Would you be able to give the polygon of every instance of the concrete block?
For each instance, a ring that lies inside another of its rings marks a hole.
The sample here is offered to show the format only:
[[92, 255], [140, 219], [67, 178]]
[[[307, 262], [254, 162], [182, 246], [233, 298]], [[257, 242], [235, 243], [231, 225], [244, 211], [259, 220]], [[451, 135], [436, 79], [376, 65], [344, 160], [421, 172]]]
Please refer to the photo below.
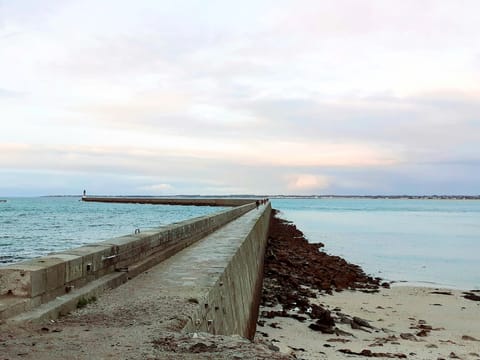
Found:
[[83, 276], [93, 275], [103, 269], [110, 267], [114, 258], [110, 258], [117, 255], [115, 247], [111, 245], [91, 244], [63, 252], [65, 253], [63, 254], [74, 255], [81, 257], [83, 261], [82, 268]]
[[46, 266], [31, 263], [31, 261], [27, 261], [5, 267], [0, 270], [0, 295], [11, 295], [23, 297], [33, 297], [45, 292], [46, 286]]
[[138, 235], [129, 235], [110, 239], [99, 244], [106, 246], [114, 247], [117, 255], [124, 257], [125, 253], [128, 257], [128, 254], [135, 256], [137, 252], [138, 252], [140, 248], [144, 247], [147, 242], [144, 236]]
[[83, 261], [82, 257], [78, 256], [74, 256], [72, 255], [73, 258], [67, 261], [66, 264], [66, 269], [65, 282], [68, 283], [81, 278], [84, 276], [83, 273]]
[[5, 298], [0, 297], [0, 320], [3, 320], [9, 318], [25, 311], [26, 307], [30, 299], [26, 298], [22, 298], [9, 296]]
[[77, 255], [67, 254], [63, 252], [55, 253], [48, 254], [62, 260], [65, 264], [65, 278], [64, 282], [69, 283], [73, 281], [81, 278], [84, 276], [83, 271], [83, 261], [82, 257]]
[[[48, 292], [54, 290], [58, 288], [63, 288], [65, 281], [66, 265], [64, 260], [60, 258], [53, 256], [46, 256], [30, 260], [32, 264], [44, 267], [46, 276], [46, 281], [44, 291], [34, 292], [32, 293], [32, 297], [44, 292]], [[32, 288], [37, 288], [36, 283], [36, 279], [32, 279]]]

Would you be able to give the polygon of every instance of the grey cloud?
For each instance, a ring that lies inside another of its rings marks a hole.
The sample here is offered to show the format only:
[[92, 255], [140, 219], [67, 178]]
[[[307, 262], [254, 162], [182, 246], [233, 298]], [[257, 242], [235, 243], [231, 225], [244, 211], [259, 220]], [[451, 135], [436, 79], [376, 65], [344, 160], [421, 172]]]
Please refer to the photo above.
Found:
[[130, 183], [132, 187], [138, 188], [156, 183], [167, 183], [172, 185], [174, 189], [188, 189], [212, 193], [214, 189], [241, 189], [250, 193], [259, 191], [266, 192], [271, 188], [280, 191], [283, 185], [275, 175], [279, 173], [279, 169], [250, 166], [234, 163], [224, 159], [201, 159], [190, 156], [171, 156], [160, 153], [148, 156], [137, 155], [117, 150], [109, 152], [100, 152], [94, 149], [71, 149], [67, 151], [42, 147], [32, 147], [20, 154], [11, 154], [7, 157], [0, 157], [0, 163], [4, 173], [23, 171], [29, 172], [48, 173], [55, 172], [56, 179], [69, 178], [74, 174], [80, 178], [86, 179], [85, 182], [92, 183], [92, 178], [105, 178], [112, 179], [112, 189], [116, 188], [118, 183]]
[[[66, 193], [73, 193], [80, 188], [86, 187], [95, 191], [111, 194], [130, 194], [146, 193], [140, 190], [155, 184], [171, 184], [173, 193], [210, 194], [245, 193], [268, 194], [390, 194], [453, 193], [476, 194], [480, 178], [480, 166], [476, 163], [465, 164], [456, 161], [452, 164], [446, 163], [408, 163], [398, 166], [389, 166], [361, 168], [318, 167], [306, 166], [259, 166], [237, 163], [220, 157], [212, 159], [202, 159], [191, 156], [173, 156], [161, 153], [144, 155], [126, 150], [114, 149], [108, 150], [72, 148], [67, 151], [42, 147], [31, 147], [21, 155], [11, 154], [5, 158], [0, 157], [2, 178], [8, 180], [11, 174], [23, 172], [22, 179], [29, 178], [36, 179], [29, 184], [41, 194], [54, 191], [55, 187]], [[316, 176], [328, 177], [330, 179], [328, 188], [288, 189], [288, 177], [296, 174], [310, 174]], [[4, 191], [14, 191], [9, 184], [2, 181], [0, 187]]]
[[118, 115], [111, 115], [108, 108], [97, 116], [113, 126], [140, 127], [161, 134], [178, 134], [211, 140], [216, 138], [241, 140], [296, 141], [302, 143], [312, 143], [331, 142], [336, 143], [351, 142], [375, 144], [386, 147], [407, 155], [406, 159], [410, 161], [433, 161], [447, 154], [453, 155], [460, 162], [465, 155], [470, 157], [478, 153], [476, 144], [480, 142], [480, 119], [475, 115], [480, 113], [480, 101], [473, 97], [456, 94], [449, 96], [444, 94], [404, 98], [398, 98], [386, 95], [369, 98], [351, 98], [335, 103], [314, 99], [239, 99], [234, 96], [225, 96], [218, 105], [223, 106], [233, 114], [241, 114], [255, 120], [252, 124], [226, 121], [206, 122], [200, 117], [181, 112], [170, 114], [155, 108], [143, 114], [134, 111], [118, 111]]
[[457, 143], [478, 141], [480, 134], [476, 130], [480, 121], [476, 114], [480, 114], [480, 99], [457, 95], [457, 97], [435, 96], [406, 98], [402, 99], [393, 97], [371, 98], [353, 98], [335, 103], [313, 99], [298, 100], [286, 99], [281, 99], [246, 101], [241, 106], [261, 118], [265, 118], [269, 120], [268, 126], [273, 128], [273, 133], [276, 137], [282, 133], [300, 138], [335, 139], [355, 139], [368, 141], [372, 140], [396, 144], [425, 146]]

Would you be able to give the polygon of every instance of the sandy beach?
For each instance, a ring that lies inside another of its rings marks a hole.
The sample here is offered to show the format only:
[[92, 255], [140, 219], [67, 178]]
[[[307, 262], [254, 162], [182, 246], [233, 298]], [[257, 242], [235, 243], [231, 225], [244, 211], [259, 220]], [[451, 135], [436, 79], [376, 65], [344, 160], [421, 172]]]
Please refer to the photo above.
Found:
[[[320, 295], [312, 301], [330, 310], [335, 321], [335, 327], [345, 333], [340, 335], [324, 333], [310, 329], [308, 320], [302, 322], [289, 317], [277, 317], [266, 319], [264, 325], [258, 328], [258, 336], [266, 335], [282, 352], [293, 354], [300, 359], [344, 359], [368, 357], [421, 359], [480, 359], [480, 302], [464, 299], [462, 291], [421, 287], [396, 286], [389, 289], [382, 289], [377, 293], [365, 293], [358, 291], [347, 291], [337, 292], [332, 295]], [[357, 318], [365, 320], [369, 327], [359, 325], [352, 321]], [[271, 310], [264, 307], [261, 311]]]
[[323, 244], [310, 244], [292, 222], [278, 218], [278, 212], [271, 222], [270, 238], [265, 261], [263, 294], [256, 337], [271, 340], [282, 352], [298, 359], [344, 359], [374, 357], [381, 358], [438, 359], [480, 359], [480, 293], [476, 291], [466, 291], [392, 284], [365, 274], [361, 268], [338, 257], [327, 254], [322, 251]]

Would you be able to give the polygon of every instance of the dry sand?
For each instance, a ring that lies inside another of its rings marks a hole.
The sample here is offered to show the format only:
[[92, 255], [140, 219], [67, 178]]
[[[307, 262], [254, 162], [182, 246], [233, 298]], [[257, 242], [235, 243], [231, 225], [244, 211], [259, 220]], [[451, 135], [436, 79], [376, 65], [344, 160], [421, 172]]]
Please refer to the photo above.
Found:
[[53, 322], [47, 320], [39, 324], [20, 324], [0, 323], [0, 360], [31, 360], [110, 359], [133, 360], [139, 359], [160, 360], [184, 360], [207, 359], [212, 360], [235, 359], [281, 360], [287, 357], [269, 348], [269, 342], [252, 342], [238, 336], [217, 336], [205, 333], [187, 334], [181, 331], [187, 318], [192, 312], [196, 305], [181, 298], [163, 296], [157, 285], [162, 274], [160, 264], [119, 287], [106, 292], [93, 303]]
[[[462, 291], [417, 287], [395, 286], [390, 289], [381, 289], [379, 293], [369, 294], [357, 291], [345, 291], [327, 295], [319, 295], [314, 301], [329, 309], [336, 318], [337, 328], [354, 335], [338, 336], [334, 334], [323, 334], [308, 328], [308, 320], [302, 323], [292, 318], [280, 317], [265, 320], [265, 326], [257, 328], [257, 336], [262, 337], [262, 333], [268, 334], [268, 339], [273, 340], [282, 352], [295, 354], [299, 359], [338, 359], [365, 358], [369, 353], [385, 353], [378, 358], [401, 358], [402, 354], [409, 359], [480, 359], [480, 302], [462, 298]], [[368, 321], [372, 328], [353, 329], [349, 321], [355, 316]], [[348, 354], [340, 352], [343, 348], [363, 355]], [[452, 295], [434, 294], [435, 291], [452, 293]], [[344, 317], [344, 324], [339, 320]]]

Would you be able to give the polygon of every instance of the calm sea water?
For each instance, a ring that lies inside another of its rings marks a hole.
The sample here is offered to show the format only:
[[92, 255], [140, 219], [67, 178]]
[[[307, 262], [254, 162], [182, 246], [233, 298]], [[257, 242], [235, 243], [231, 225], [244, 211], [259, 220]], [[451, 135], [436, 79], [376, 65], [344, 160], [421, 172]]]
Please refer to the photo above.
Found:
[[59, 251], [115, 237], [134, 233], [136, 228], [144, 230], [223, 210], [219, 207], [179, 206], [135, 204], [117, 204], [82, 202], [80, 198], [64, 197], [40, 197], [36, 198], [11, 198], [6, 202], [0, 202], [0, 265], [44, 255], [54, 251]]
[[324, 242], [326, 252], [343, 257], [349, 261], [361, 265], [367, 273], [390, 280], [467, 289], [480, 289], [480, 201], [428, 200], [343, 199], [273, 199], [272, 206], [282, 211], [283, 217], [294, 222], [304, 233], [310, 242]]

